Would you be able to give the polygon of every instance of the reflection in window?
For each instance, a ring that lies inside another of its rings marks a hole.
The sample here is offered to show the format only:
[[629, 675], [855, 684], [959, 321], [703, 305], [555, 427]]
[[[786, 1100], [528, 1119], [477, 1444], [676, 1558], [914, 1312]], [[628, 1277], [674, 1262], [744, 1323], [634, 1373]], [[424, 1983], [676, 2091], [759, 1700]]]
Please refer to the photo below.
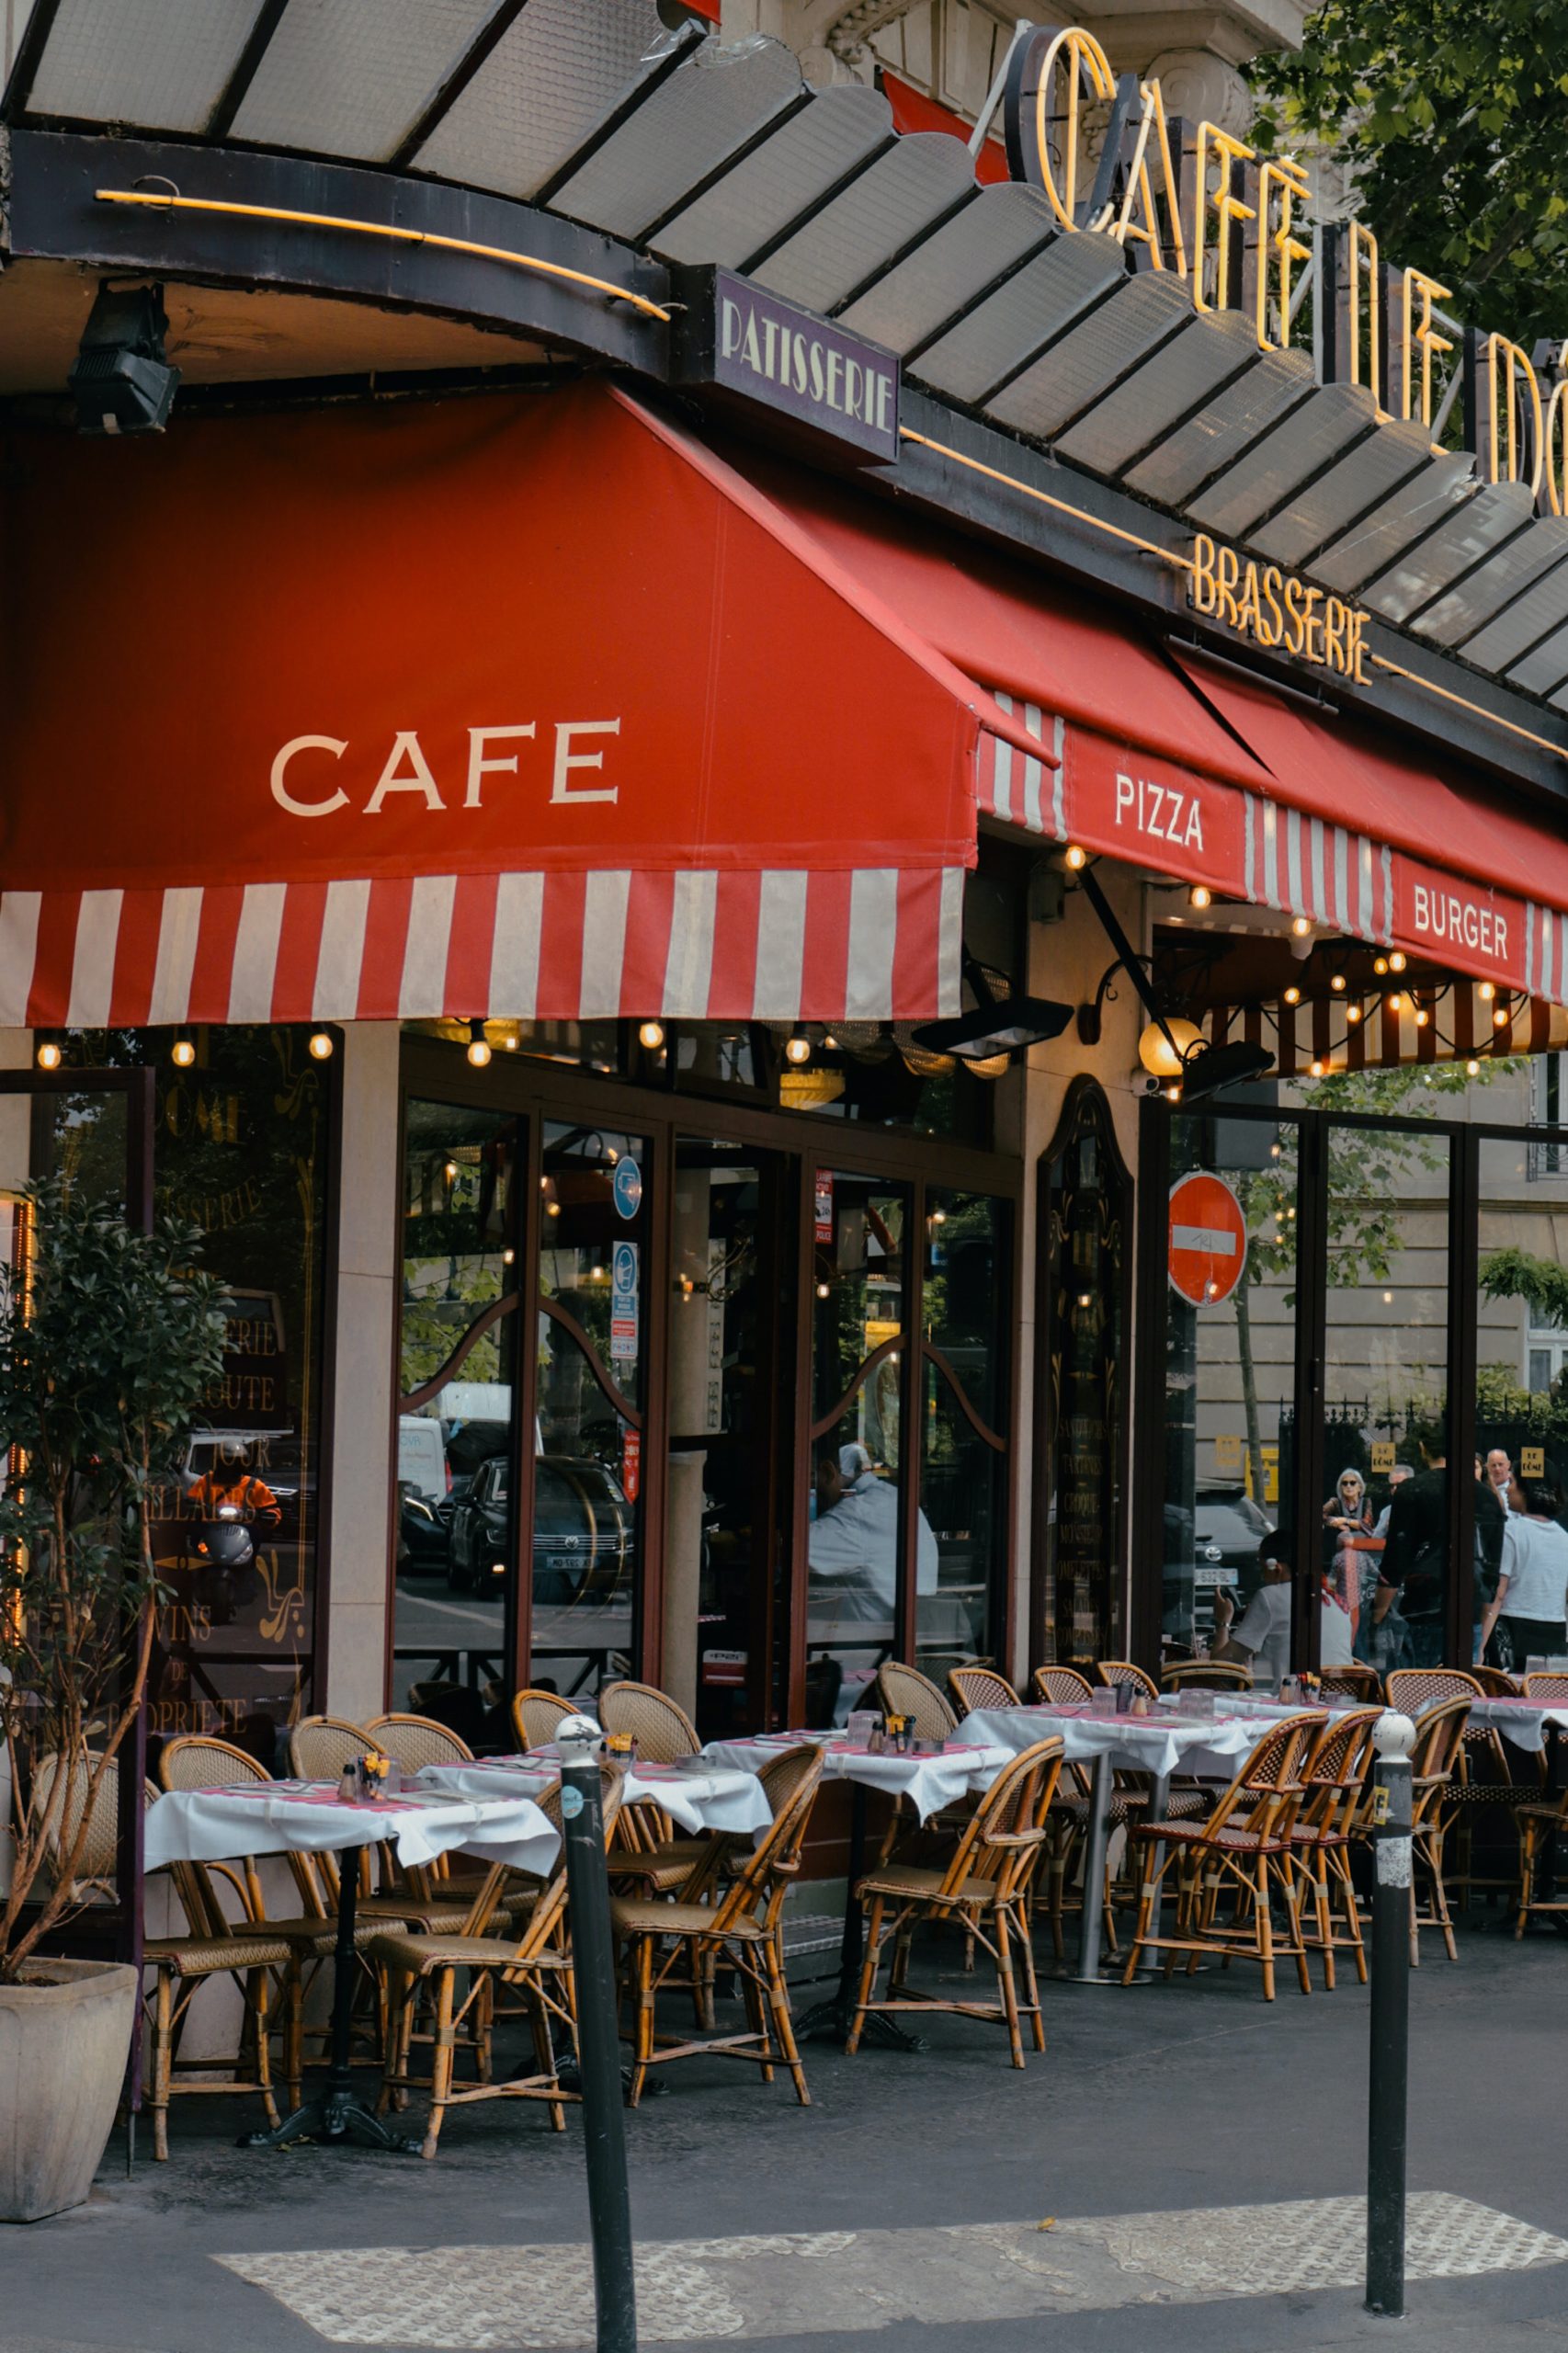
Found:
[[498, 1112], [415, 1099], [408, 1104], [403, 1173], [400, 1366], [402, 1395], [414, 1402], [400, 1415], [398, 1438], [399, 1535], [394, 1635], [394, 1704], [437, 1716], [472, 1740], [482, 1730], [480, 1687], [506, 1672], [506, 1608], [514, 1555], [509, 1467], [514, 1452], [516, 1316], [494, 1312], [516, 1287], [515, 1188], [520, 1136], [516, 1120]]
[[645, 1389], [646, 1142], [642, 1137], [551, 1121], [543, 1133], [536, 1350], [536, 1415], [530, 1673], [536, 1686], [588, 1694], [607, 1677], [632, 1671], [642, 1473], [642, 1408]]
[[925, 1336], [922, 1426], [922, 1529], [930, 1534], [933, 1574], [917, 1577], [916, 1662], [939, 1683], [953, 1664], [993, 1654], [992, 1603], [1004, 1557], [1007, 1463], [1004, 1447], [1007, 1313], [1005, 1204], [990, 1196], [935, 1189], [927, 1197], [924, 1298]]

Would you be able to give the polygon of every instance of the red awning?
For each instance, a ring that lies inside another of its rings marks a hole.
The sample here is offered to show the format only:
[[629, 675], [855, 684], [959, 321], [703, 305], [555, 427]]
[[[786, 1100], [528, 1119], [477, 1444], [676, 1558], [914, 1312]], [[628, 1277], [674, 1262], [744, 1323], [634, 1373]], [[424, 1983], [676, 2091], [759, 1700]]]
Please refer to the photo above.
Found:
[[792, 490], [794, 512], [825, 548], [960, 669], [984, 682], [1029, 734], [1035, 756], [998, 736], [978, 787], [981, 812], [1033, 834], [1083, 847], [1385, 946], [1396, 947], [1512, 989], [1568, 1005], [1568, 842], [1484, 780], [1412, 752], [1348, 717], [1315, 717], [1295, 699], [1186, 651], [1165, 652], [1112, 608], [1051, 586], [1017, 563], [946, 533], [912, 534], [893, 510], [872, 510], [818, 480]]
[[559, 392], [182, 422], [166, 438], [132, 444], [15, 436], [4, 498], [11, 597], [4, 655], [6, 759], [0, 835], [0, 1023], [40, 1025], [434, 1016], [916, 1018], [956, 1005], [961, 870], [974, 861], [976, 777], [995, 731], [1023, 757], [1033, 738], [782, 508], [690, 437], [597, 381]]

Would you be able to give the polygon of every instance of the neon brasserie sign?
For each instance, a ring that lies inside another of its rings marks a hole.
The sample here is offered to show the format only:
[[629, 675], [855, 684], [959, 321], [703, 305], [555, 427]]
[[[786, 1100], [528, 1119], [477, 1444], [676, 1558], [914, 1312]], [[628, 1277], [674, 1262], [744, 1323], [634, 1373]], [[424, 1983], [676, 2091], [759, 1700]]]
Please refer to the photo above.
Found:
[[1440, 435], [1456, 394], [1462, 390], [1462, 442], [1478, 459], [1483, 480], [1524, 483], [1542, 512], [1568, 513], [1568, 345], [1539, 346], [1534, 358], [1506, 335], [1461, 327], [1441, 309], [1451, 290], [1422, 271], [1385, 264], [1373, 233], [1359, 221], [1316, 222], [1306, 217], [1311, 190], [1305, 165], [1290, 156], [1265, 155], [1214, 123], [1166, 117], [1158, 78], [1114, 73], [1096, 37], [1079, 27], [1021, 29], [1009, 62], [1004, 97], [1004, 130], [1011, 176], [1040, 188], [1063, 230], [1094, 230], [1122, 243], [1136, 267], [1174, 273], [1185, 280], [1197, 311], [1247, 315], [1261, 350], [1290, 348], [1309, 291], [1317, 315], [1313, 345], [1321, 381], [1365, 384], [1382, 419], [1412, 423]]

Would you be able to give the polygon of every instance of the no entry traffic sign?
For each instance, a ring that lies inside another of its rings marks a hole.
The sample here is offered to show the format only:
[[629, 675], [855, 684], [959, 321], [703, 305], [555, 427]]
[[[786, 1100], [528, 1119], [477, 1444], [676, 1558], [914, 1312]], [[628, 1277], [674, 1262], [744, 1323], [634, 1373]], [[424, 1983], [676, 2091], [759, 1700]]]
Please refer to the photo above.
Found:
[[1246, 1255], [1246, 1225], [1237, 1194], [1223, 1178], [1210, 1172], [1199, 1172], [1181, 1178], [1172, 1188], [1169, 1199], [1168, 1253], [1169, 1279], [1176, 1292], [1194, 1305], [1214, 1305], [1229, 1298], [1242, 1279]]

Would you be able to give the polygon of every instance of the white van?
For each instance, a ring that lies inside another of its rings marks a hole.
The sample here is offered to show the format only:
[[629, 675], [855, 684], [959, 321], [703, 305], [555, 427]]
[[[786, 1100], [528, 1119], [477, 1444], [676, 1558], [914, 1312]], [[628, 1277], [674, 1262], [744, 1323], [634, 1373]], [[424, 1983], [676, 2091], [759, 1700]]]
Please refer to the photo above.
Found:
[[442, 1422], [432, 1415], [404, 1415], [399, 1417], [397, 1483], [433, 1502], [445, 1500], [449, 1493], [449, 1478]]

